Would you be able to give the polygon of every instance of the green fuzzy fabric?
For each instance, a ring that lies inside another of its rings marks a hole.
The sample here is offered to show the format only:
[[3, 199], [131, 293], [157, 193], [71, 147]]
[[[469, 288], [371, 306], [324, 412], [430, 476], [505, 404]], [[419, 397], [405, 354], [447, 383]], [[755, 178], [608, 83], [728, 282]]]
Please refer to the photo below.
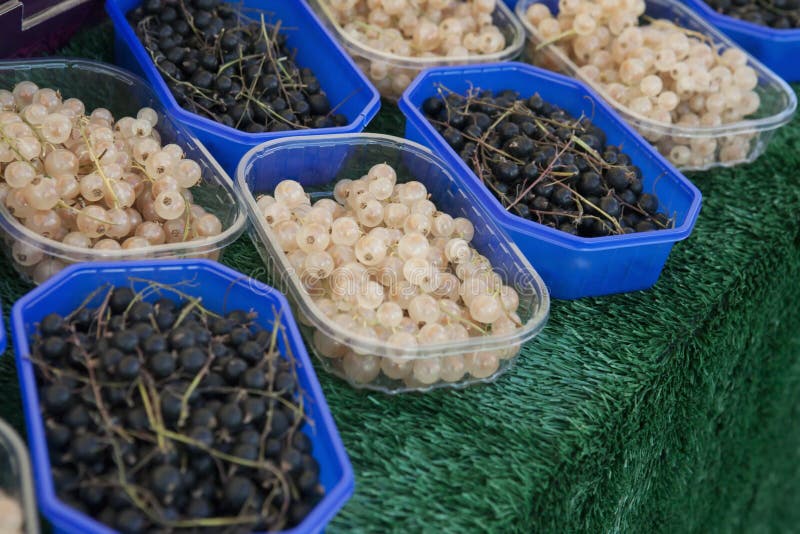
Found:
[[[691, 237], [675, 246], [658, 284], [649, 291], [567, 302], [554, 300], [550, 322], [540, 336], [527, 344], [515, 366], [494, 384], [457, 391], [437, 391], [422, 395], [387, 396], [355, 390], [332, 376], [319, 376], [356, 474], [356, 493], [330, 525], [329, 532], [644, 532], [790, 532], [800, 523], [800, 334], [800, 118], [775, 134], [767, 153], [753, 164], [690, 176], [704, 194], [704, 208]], [[11, 349], [0, 362], [0, 415], [24, 431]], [[76, 37], [62, 53], [111, 61], [111, 31], [107, 24]], [[262, 262], [246, 237], [228, 248], [222, 261], [246, 274], [257, 274]], [[6, 309], [27, 289], [4, 260], [0, 265], [0, 293]], [[387, 104], [368, 130], [403, 135], [403, 119], [395, 106]]]

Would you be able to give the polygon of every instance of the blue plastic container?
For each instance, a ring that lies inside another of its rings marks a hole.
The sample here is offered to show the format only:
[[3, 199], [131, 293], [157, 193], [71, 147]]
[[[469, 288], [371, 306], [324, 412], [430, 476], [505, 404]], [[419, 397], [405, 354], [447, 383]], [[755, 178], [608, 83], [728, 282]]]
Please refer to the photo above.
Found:
[[115, 28], [115, 63], [145, 76], [168, 111], [181, 123], [188, 127], [206, 146], [227, 172], [233, 173], [241, 157], [252, 147], [269, 140], [281, 137], [331, 133], [348, 133], [362, 131], [380, 108], [380, 95], [316, 18], [305, 2], [297, 0], [246, 0], [236, 4], [245, 8], [264, 10], [267, 22], [280, 20], [283, 28], [293, 28], [287, 31], [288, 46], [297, 50], [296, 59], [299, 65], [310, 68], [315, 72], [332, 105], [350, 121], [346, 126], [329, 128], [254, 134], [243, 132], [183, 109], [179, 106], [124, 14], [141, 4], [142, 0], [107, 0], [105, 6]]
[[702, 0], [682, 0], [683, 3], [692, 9], [708, 22], [728, 36], [740, 46], [785, 80], [789, 82], [800, 81], [800, 62], [796, 59], [800, 53], [800, 29], [793, 29], [781, 30], [755, 24], [716, 12]]
[[[568, 299], [617, 293], [649, 288], [656, 282], [674, 243], [689, 236], [701, 208], [701, 193], [634, 130], [617, 116], [603, 100], [581, 82], [522, 63], [500, 64], [432, 69], [423, 73], [408, 89], [398, 105], [406, 116], [406, 137], [430, 147], [444, 158], [478, 197], [494, 219], [499, 222], [542, 277], [554, 298]], [[645, 191], [655, 193], [660, 201], [660, 210], [675, 218], [675, 228], [650, 232], [594, 238], [577, 237], [519, 217], [508, 212], [429, 123], [420, 109], [424, 99], [436, 95], [440, 85], [463, 95], [471, 88], [495, 90], [512, 89], [527, 97], [537, 92], [547, 101], [560, 106], [575, 116], [585, 115], [606, 132], [609, 144], [620, 145], [642, 171]]]
[[[35, 332], [37, 323], [49, 313], [67, 313], [78, 307], [88, 295], [103, 284], [129, 285], [131, 276], [167, 284], [184, 283], [181, 288], [183, 292], [203, 298], [203, 305], [211, 310], [255, 309], [258, 313], [258, 322], [263, 326], [270, 326], [278, 313], [286, 335], [277, 337], [279, 350], [285, 354], [287, 343], [296, 360], [299, 383], [310, 400], [306, 405], [306, 412], [315, 423], [313, 429], [305, 428], [313, 443], [313, 453], [321, 468], [320, 480], [326, 491], [325, 497], [298, 527], [286, 532], [294, 534], [320, 532], [354, 492], [354, 478], [351, 466], [287, 302], [279, 292], [234, 270], [208, 260], [166, 260], [154, 262], [87, 263], [70, 266], [17, 301], [12, 310], [12, 331], [36, 489], [36, 495], [41, 512], [53, 525], [55, 532], [72, 534], [109, 533], [114, 531], [61, 502], [55, 494], [33, 366], [30, 360], [29, 337]], [[98, 295], [96, 305], [105, 295]]]

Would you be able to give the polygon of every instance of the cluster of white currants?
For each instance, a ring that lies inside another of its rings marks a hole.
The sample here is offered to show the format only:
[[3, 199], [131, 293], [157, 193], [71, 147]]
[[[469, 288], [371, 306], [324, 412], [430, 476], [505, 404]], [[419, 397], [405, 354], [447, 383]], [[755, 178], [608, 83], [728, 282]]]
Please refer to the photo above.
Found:
[[[758, 73], [747, 64], [747, 55], [737, 48], [720, 49], [706, 36], [680, 27], [667, 20], [657, 19], [641, 26], [638, 19], [645, 11], [645, 0], [559, 0], [559, 14], [555, 19], [547, 6], [541, 3], [531, 3], [526, 12], [527, 21], [536, 29], [542, 42], [552, 42], [577, 65], [582, 76], [596, 85], [606, 97], [634, 115], [662, 124], [689, 128], [718, 126], [739, 121], [758, 110], [761, 101], [754, 90], [758, 84]], [[677, 166], [701, 168], [717, 161], [732, 162], [746, 160], [750, 149], [751, 135], [730, 136], [725, 138], [702, 137], [684, 138], [668, 136], [641, 128], [643, 134]]]
[[[135, 117], [124, 117], [115, 121], [108, 109], [98, 108], [87, 115], [83, 102], [74, 98], [63, 100], [57, 91], [26, 81], [17, 84], [12, 91], [0, 90], [0, 198], [11, 214], [39, 236], [73, 246], [99, 250], [132, 249], [205, 238], [221, 233], [221, 220], [194, 203], [189, 189], [201, 180], [202, 169], [196, 161], [184, 158], [183, 150], [176, 144], [161, 145], [160, 136], [155, 128], [159, 115], [151, 108], [142, 108]], [[12, 245], [12, 258], [39, 283], [64, 267], [63, 261], [49, 257], [35, 244], [19, 240]]]
[[[492, 22], [497, 0], [318, 0], [328, 4], [335, 20], [351, 39], [383, 53], [402, 57], [463, 59], [470, 56], [494, 54], [501, 51], [507, 46], [506, 39], [499, 27]], [[383, 96], [398, 97], [423, 67], [406, 68], [378, 59], [371, 60], [356, 58], [361, 67], [376, 85]]]
[[[469, 245], [475, 231], [471, 221], [443, 213], [429, 200], [426, 188], [421, 182], [396, 183], [396, 171], [388, 164], [377, 164], [361, 179], [337, 181], [333, 199], [323, 198], [312, 204], [300, 183], [289, 180], [279, 183], [272, 196], [262, 196], [256, 201], [266, 222], [322, 314], [356, 336], [379, 340], [384, 346], [405, 349], [436, 343], [455, 342], [475, 336], [510, 334], [520, 326], [518, 293], [494, 272], [489, 260]], [[497, 371], [503, 359], [515, 356], [518, 347], [443, 357], [398, 358], [357, 353], [316, 330], [313, 343], [318, 353], [329, 359], [352, 382], [371, 383], [382, 373], [391, 380], [403, 380], [408, 387], [424, 387], [440, 381], [457, 382], [468, 376], [486, 379]]]

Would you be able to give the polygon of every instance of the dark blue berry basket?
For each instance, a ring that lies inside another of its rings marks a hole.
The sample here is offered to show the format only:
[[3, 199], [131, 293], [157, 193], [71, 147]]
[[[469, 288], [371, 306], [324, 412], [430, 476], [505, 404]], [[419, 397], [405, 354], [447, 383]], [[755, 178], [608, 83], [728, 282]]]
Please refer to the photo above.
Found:
[[[632, 291], [651, 287], [657, 280], [674, 243], [689, 236], [701, 209], [701, 192], [624, 121], [595, 93], [579, 81], [521, 63], [500, 64], [430, 69], [419, 76], [403, 95], [399, 105], [406, 117], [406, 137], [431, 148], [449, 163], [466, 186], [475, 193], [494, 219], [498, 221], [545, 281], [554, 298], [569, 299]], [[509, 213], [427, 120], [420, 108], [426, 98], [437, 95], [440, 86], [461, 94], [473, 88], [497, 91], [511, 88], [525, 97], [538, 93], [544, 100], [561, 107], [576, 117], [584, 115], [605, 132], [610, 145], [621, 145], [622, 149], [642, 171], [644, 192], [656, 194], [660, 202], [659, 209], [675, 220], [675, 228], [648, 232], [592, 238], [574, 236]]]
[[379, 94], [337, 42], [318, 20], [303, 0], [248, 0], [234, 3], [245, 8], [263, 10], [267, 22], [280, 20], [283, 28], [291, 28], [287, 33], [289, 47], [297, 50], [296, 59], [299, 65], [313, 70], [333, 106], [349, 120], [347, 126], [255, 134], [243, 132], [183, 109], [179, 106], [145, 48], [126, 19], [126, 13], [140, 5], [143, 0], [106, 0], [105, 8], [114, 25], [115, 35], [114, 51], [116, 63], [145, 77], [151, 85], [167, 110], [177, 121], [190, 129], [199, 138], [227, 172], [233, 173], [241, 157], [254, 146], [269, 140], [282, 137], [332, 133], [352, 133], [362, 131], [379, 110], [380, 104]]
[[[12, 310], [12, 331], [38, 503], [43, 516], [49, 520], [57, 533], [110, 533], [114, 531], [65, 504], [56, 496], [40, 407], [34, 367], [30, 360], [29, 337], [35, 332], [37, 323], [49, 313], [66, 314], [81, 305], [86, 297], [103, 284], [130, 285], [130, 276], [166, 284], [182, 283], [181, 291], [203, 299], [204, 306], [213, 310], [253, 309], [258, 311], [258, 323], [267, 328], [277, 319], [287, 335], [277, 337], [279, 351], [284, 355], [289, 348], [296, 360], [299, 384], [307, 396], [306, 413], [314, 422], [313, 430], [308, 424], [303, 430], [312, 440], [314, 457], [320, 464], [320, 481], [325, 489], [325, 496], [299, 526], [284, 532], [294, 534], [319, 532], [352, 495], [354, 488], [353, 471], [308, 355], [285, 297], [277, 291], [236, 271], [209, 260], [165, 260], [153, 262], [137, 261], [113, 263], [87, 263], [70, 266], [17, 301]], [[97, 305], [104, 295], [97, 295]]]
[[800, 52], [800, 29], [790, 29], [782, 30], [756, 24], [718, 13], [703, 0], [681, 0], [684, 4], [695, 11], [699, 16], [724, 33], [753, 56], [782, 78], [789, 82], [800, 81], [800, 61], [796, 60]]

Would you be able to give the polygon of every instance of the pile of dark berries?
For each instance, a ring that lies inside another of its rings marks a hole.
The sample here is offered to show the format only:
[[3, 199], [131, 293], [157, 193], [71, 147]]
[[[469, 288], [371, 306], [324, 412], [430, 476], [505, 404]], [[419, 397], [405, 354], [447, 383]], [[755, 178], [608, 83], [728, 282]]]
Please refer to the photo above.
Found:
[[641, 171], [618, 147], [607, 144], [605, 133], [585, 117], [576, 119], [559, 107], [545, 101], [537, 94], [523, 100], [516, 91], [506, 90], [498, 92], [472, 90], [465, 96], [440, 88], [439, 94], [424, 100], [422, 109], [429, 121], [491, 191], [511, 213], [568, 233], [585, 237], [597, 237], [672, 228], [673, 222], [658, 210], [658, 198], [653, 194], [643, 192]]
[[705, 0], [708, 5], [717, 12], [729, 16], [755, 24], [780, 29], [791, 29], [800, 28], [800, 0]]
[[66, 316], [51, 314], [42, 319], [31, 346], [56, 493], [64, 503], [123, 533], [186, 531], [228, 532], [279, 531], [299, 524], [323, 496], [318, 464], [313, 457], [311, 439], [299, 429], [304, 425], [303, 397], [291, 355], [281, 356], [276, 348], [281, 326], [268, 330], [258, 325], [252, 312], [234, 311], [222, 317], [202, 308], [199, 300], [180, 293], [181, 303], [164, 296], [171, 288], [150, 283], [138, 294], [126, 287], [100, 289], [96, 295], [104, 298], [97, 308], [82, 306]]
[[310, 128], [321, 128], [346, 125], [348, 121], [344, 115], [336, 113], [311, 69], [299, 67], [294, 60], [294, 51], [287, 47], [287, 38], [279, 22], [267, 24], [262, 15], [256, 20], [243, 16], [240, 6], [214, 0], [145, 0], [142, 5], [128, 13], [128, 18], [178, 103], [186, 109], [248, 133], [274, 132]]

